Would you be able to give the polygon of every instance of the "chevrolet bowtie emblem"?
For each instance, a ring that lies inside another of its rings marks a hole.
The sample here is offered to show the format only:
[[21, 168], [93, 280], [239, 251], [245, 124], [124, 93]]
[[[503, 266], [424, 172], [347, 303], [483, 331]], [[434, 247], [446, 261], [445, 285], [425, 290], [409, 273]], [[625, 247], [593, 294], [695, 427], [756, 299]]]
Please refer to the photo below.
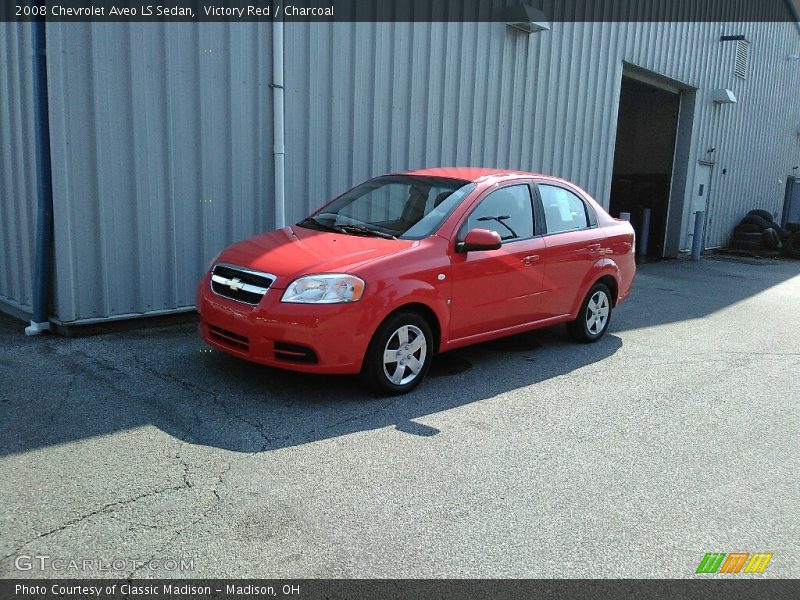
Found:
[[236, 278], [233, 278], [229, 280], [227, 284], [230, 289], [234, 291], [242, 290], [244, 286], [244, 285], [240, 279]]

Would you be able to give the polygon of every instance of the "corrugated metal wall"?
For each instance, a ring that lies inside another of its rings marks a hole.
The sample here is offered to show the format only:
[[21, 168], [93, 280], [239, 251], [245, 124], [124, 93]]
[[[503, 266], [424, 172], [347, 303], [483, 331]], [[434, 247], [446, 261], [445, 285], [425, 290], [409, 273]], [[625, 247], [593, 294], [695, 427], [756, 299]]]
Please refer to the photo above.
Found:
[[55, 228], [57, 255], [56, 301], [58, 318], [63, 322], [192, 307], [196, 283], [210, 260], [225, 245], [274, 226], [272, 153], [271, 50], [268, 24], [201, 23], [197, 24], [48, 24], [49, 65]]
[[[626, 63], [660, 74], [697, 93], [686, 184], [690, 195], [697, 161], [709, 158], [715, 162], [707, 246], [723, 244], [735, 221], [754, 206], [780, 211], [785, 177], [800, 161], [799, 112], [800, 65], [786, 56], [797, 53], [800, 37], [791, 23], [552, 23], [552, 29], [526, 36], [499, 23], [290, 23], [285, 33], [287, 220], [295, 220], [354, 183], [380, 173], [434, 165], [498, 166], [552, 173], [576, 181], [607, 206], [610, 192], [621, 78]], [[64, 322], [192, 307], [195, 284], [210, 258], [228, 243], [273, 227], [271, 24], [123, 24], [49, 23], [47, 28], [57, 258], [56, 317]], [[25, 31], [5, 24], [0, 49], [12, 67], [2, 75], [3, 216], [1, 296], [29, 306], [33, 207], [32, 187], [32, 136], [23, 113], [30, 104]], [[745, 81], [733, 75], [735, 44], [719, 42], [720, 34], [744, 34], [751, 42], [750, 70]], [[709, 93], [720, 86], [734, 89], [739, 104], [714, 106]], [[688, 247], [689, 202], [683, 208], [681, 246]]]
[[[555, 174], [576, 181], [608, 207], [623, 63], [633, 64], [698, 90], [687, 189], [693, 190], [694, 167], [700, 159], [716, 162], [707, 247], [723, 244], [737, 219], [756, 206], [779, 213], [783, 197], [782, 182], [800, 158], [796, 124], [800, 118], [796, 90], [800, 88], [800, 68], [786, 56], [797, 51], [799, 36], [791, 23], [552, 23], [552, 30], [529, 35], [517, 33], [500, 23], [331, 24], [287, 24], [287, 143], [287, 167], [308, 171], [308, 177], [290, 181], [291, 214], [295, 219], [350, 185], [381, 172], [445, 164], [499, 166]], [[721, 34], [744, 34], [751, 42], [750, 70], [745, 81], [733, 74], [735, 43], [720, 43]], [[740, 102], [724, 107], [711, 102], [711, 90], [723, 87], [732, 88]], [[681, 247], [688, 247], [688, 230], [690, 202], [686, 202]]]
[[0, 23], [0, 300], [20, 312], [28, 313], [32, 312], [32, 273], [33, 269], [36, 213], [36, 188], [33, 98], [31, 26], [26, 24]]
[[[733, 226], [752, 208], [764, 208], [781, 220], [786, 178], [793, 166], [800, 164], [800, 137], [797, 133], [797, 125], [800, 121], [800, 64], [786, 59], [799, 50], [800, 38], [791, 24], [745, 23], [720, 27], [718, 31], [743, 33], [750, 42], [750, 57], [747, 78], [743, 80], [733, 74], [736, 50], [735, 43], [719, 43], [718, 69], [706, 66], [699, 96], [702, 113], [697, 116], [701, 127], [695, 154], [698, 159], [711, 159], [714, 163], [706, 246], [713, 247], [727, 244]], [[719, 105], [709, 101], [713, 88], [729, 88], [734, 92], [738, 101], [736, 105]], [[691, 227], [691, 219], [686, 216], [686, 228]], [[713, 154], [706, 151], [715, 147]]]

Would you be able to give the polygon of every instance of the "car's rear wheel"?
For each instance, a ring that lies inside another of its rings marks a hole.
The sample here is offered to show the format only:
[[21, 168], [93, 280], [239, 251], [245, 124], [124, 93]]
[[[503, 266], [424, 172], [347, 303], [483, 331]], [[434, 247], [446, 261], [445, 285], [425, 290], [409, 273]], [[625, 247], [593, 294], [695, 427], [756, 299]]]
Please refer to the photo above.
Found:
[[572, 338], [581, 343], [589, 343], [597, 341], [605, 334], [610, 322], [612, 307], [611, 293], [608, 287], [602, 283], [596, 283], [589, 291], [582, 304], [576, 319], [567, 324], [568, 331]]
[[362, 371], [362, 377], [368, 385], [380, 393], [388, 395], [397, 395], [407, 393], [416, 387], [424, 377], [430, 365], [433, 351], [433, 341], [431, 329], [426, 320], [416, 313], [404, 311], [390, 316], [378, 329], [373, 337], [366, 354]]

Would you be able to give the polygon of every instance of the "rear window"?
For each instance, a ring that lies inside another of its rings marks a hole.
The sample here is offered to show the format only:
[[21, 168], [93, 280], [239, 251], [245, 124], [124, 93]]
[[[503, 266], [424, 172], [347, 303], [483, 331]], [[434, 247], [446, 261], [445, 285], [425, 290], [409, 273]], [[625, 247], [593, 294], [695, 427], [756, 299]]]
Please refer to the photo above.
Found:
[[567, 189], [557, 186], [539, 184], [538, 188], [544, 210], [547, 233], [556, 233], [575, 230], [586, 229], [594, 224], [594, 220], [590, 218], [586, 205], [582, 199]]

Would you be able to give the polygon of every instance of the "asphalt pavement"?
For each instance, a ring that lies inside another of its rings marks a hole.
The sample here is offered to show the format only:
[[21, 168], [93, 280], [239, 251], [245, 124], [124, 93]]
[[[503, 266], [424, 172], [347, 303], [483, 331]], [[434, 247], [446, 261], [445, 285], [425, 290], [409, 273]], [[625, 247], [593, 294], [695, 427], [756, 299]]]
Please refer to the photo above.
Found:
[[0, 316], [0, 494], [0, 577], [213, 577], [326, 578], [575, 577], [691, 578], [706, 552], [772, 552], [772, 560], [761, 577], [800, 577], [800, 261], [710, 258], [697, 263], [674, 261], [640, 266], [631, 299], [615, 310], [608, 335], [595, 345], [575, 345], [560, 326], [438, 356], [428, 379], [410, 395], [386, 399], [365, 392], [356, 378], [300, 375], [252, 365], [207, 348], [191, 323], [72, 339], [50, 335], [25, 338], [21, 322]]

